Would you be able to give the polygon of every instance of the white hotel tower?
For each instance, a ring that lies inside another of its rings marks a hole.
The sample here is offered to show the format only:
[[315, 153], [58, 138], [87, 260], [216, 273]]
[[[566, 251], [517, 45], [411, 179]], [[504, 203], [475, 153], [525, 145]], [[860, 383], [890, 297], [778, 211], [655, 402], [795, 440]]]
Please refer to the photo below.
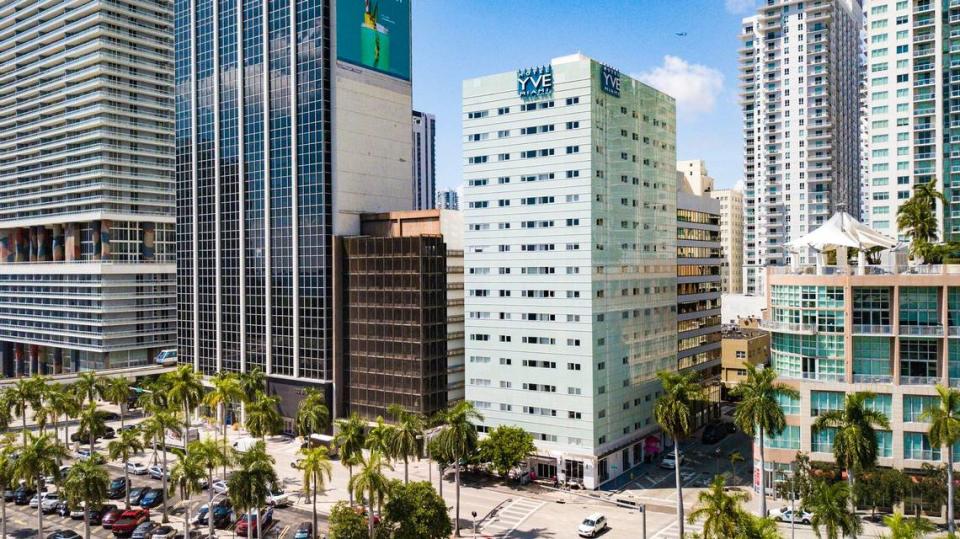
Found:
[[675, 102], [671, 97], [580, 54], [554, 59], [550, 64], [467, 80], [463, 83], [465, 255], [466, 396], [484, 416], [481, 432], [502, 425], [518, 425], [534, 435], [538, 449], [536, 470], [540, 476], [560, 478], [594, 488], [633, 467], [659, 444], [651, 412], [658, 393], [655, 372], [676, 367], [676, 195]]
[[[764, 295], [764, 267], [788, 264], [791, 256], [784, 244], [817, 228], [839, 209], [857, 215], [859, 208], [859, 80], [861, 13], [861, 0], [768, 0], [759, 7], [757, 15], [743, 20], [741, 27], [740, 74], [745, 144], [744, 294]], [[809, 262], [810, 253], [800, 253], [800, 263]]]

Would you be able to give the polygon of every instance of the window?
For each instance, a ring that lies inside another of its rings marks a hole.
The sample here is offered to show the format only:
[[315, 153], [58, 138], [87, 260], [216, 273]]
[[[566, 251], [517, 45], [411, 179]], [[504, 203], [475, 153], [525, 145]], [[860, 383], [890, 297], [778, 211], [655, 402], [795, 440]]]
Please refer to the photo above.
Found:
[[771, 435], [764, 438], [764, 446], [773, 449], [777, 449], [800, 450], [800, 426], [786, 426], [783, 432], [775, 436]]
[[579, 153], [580, 149], [578, 145], [574, 145], [576, 146], [567, 146], [566, 149], [566, 153], [568, 154]]
[[920, 417], [924, 411], [931, 408], [935, 408], [938, 404], [937, 397], [921, 395], [903, 395], [903, 422], [921, 422]]
[[903, 458], [908, 459], [941, 461], [941, 448], [932, 446], [926, 433], [918, 432], [904, 432], [903, 436], [904, 446], [904, 451]]
[[470, 119], [474, 119], [483, 118], [488, 116], [488, 111], [484, 110], [482, 111], [473, 111], [468, 113], [468, 118]]

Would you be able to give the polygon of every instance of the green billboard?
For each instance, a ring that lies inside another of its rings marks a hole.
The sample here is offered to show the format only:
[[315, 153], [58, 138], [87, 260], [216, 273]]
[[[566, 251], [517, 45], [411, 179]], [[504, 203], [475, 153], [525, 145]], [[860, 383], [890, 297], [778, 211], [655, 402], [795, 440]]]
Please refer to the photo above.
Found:
[[411, 44], [410, 25], [411, 17], [409, 0], [337, 0], [337, 55], [339, 60], [370, 69], [406, 80], [410, 80], [410, 48]]

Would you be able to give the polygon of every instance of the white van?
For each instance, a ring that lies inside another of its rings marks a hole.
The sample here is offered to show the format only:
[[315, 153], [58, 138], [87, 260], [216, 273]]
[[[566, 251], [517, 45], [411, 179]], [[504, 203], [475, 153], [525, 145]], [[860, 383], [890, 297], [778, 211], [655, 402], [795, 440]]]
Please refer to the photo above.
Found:
[[582, 537], [595, 537], [607, 528], [608, 523], [604, 515], [600, 513], [593, 513], [584, 519], [578, 528], [578, 534]]

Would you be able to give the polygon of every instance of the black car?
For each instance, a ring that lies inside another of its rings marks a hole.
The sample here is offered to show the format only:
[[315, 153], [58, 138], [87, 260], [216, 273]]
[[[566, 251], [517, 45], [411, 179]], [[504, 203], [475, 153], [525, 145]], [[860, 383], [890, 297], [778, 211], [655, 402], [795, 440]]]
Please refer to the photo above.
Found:
[[36, 495], [36, 491], [35, 490], [24, 485], [22, 485], [14, 491], [14, 503], [17, 505], [27, 505], [32, 497]]
[[100, 417], [105, 421], [115, 421], [120, 420], [120, 414], [114, 412], [100, 411], [96, 414]]
[[58, 530], [47, 536], [47, 539], [80, 539], [82, 536], [78, 533], [72, 530]]
[[150, 509], [161, 505], [163, 501], [163, 488], [151, 488], [141, 497], [139, 505], [145, 509]]
[[160, 524], [148, 520], [137, 526], [131, 534], [131, 539], [150, 539], [156, 529], [160, 527]]
[[87, 514], [90, 525], [101, 525], [104, 515], [111, 511], [119, 509], [116, 504], [106, 504], [94, 509], [88, 510]]
[[130, 505], [140, 505], [140, 501], [144, 496], [150, 489], [149, 487], [135, 487], [131, 489], [129, 494], [130, 498]]
[[[89, 443], [89, 435], [84, 432], [78, 431], [70, 435], [70, 439], [74, 442]], [[115, 438], [116, 434], [115, 429], [109, 426], [106, 426], [103, 432], [102, 436], [95, 437], [98, 441], [100, 438], [111, 439]]]
[[124, 498], [125, 496], [128, 485], [127, 479], [123, 477], [113, 478], [110, 484], [108, 492], [108, 499], [117, 499]]
[[4, 502], [8, 503], [13, 502], [15, 495], [15, 490], [11, 488], [8, 488], [3, 491]]
[[714, 444], [725, 438], [729, 433], [728, 429], [721, 424], [712, 423], [707, 425], [704, 429], [702, 435], [702, 443], [707, 444]]

